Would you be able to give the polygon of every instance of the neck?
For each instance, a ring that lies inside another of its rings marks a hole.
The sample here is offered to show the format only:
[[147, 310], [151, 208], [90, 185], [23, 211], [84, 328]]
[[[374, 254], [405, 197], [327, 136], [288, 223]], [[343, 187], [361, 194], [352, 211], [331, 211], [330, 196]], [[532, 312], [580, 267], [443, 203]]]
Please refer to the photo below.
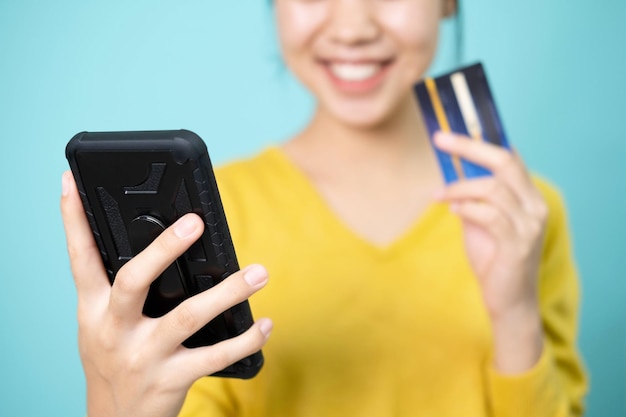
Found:
[[284, 145], [285, 152], [309, 179], [332, 211], [351, 229], [366, 239], [379, 245], [387, 245], [407, 230], [432, 200], [433, 192], [441, 186], [441, 178], [417, 104], [411, 95], [396, 112], [392, 119], [380, 124], [363, 128], [342, 124], [321, 108], [318, 109], [310, 125], [299, 135]]

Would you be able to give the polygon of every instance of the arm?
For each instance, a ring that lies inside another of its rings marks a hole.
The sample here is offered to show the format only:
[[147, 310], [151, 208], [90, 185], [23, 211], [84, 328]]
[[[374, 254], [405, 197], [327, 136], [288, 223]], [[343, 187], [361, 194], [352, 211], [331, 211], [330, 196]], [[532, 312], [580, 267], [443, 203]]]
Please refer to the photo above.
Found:
[[494, 343], [492, 368], [488, 372], [490, 402], [494, 416], [576, 416], [582, 412], [581, 399], [585, 389], [585, 382], [575, 350], [578, 298], [577, 277], [573, 265], [563, 206], [557, 194], [544, 184], [534, 185], [519, 156], [488, 144], [465, 140], [449, 135], [439, 135], [436, 142], [440, 148], [489, 168], [493, 173], [492, 177], [462, 181], [448, 187], [440, 195], [441, 200], [450, 202], [463, 222], [467, 255], [480, 283], [484, 302], [491, 319]]
[[[544, 346], [539, 362], [522, 374], [514, 375], [506, 375], [494, 368], [489, 371], [489, 381], [493, 408], [501, 411], [501, 415], [532, 415], [530, 411], [554, 409], [552, 413], [544, 415], [569, 417], [581, 416], [584, 410], [583, 401], [587, 386], [587, 382], [579, 355], [576, 349], [579, 301], [579, 281], [572, 254], [565, 210], [562, 200], [556, 191], [542, 182], [536, 181], [537, 185], [548, 205], [549, 211], [541, 263], [539, 271], [539, 303]], [[526, 409], [530, 404], [535, 405], [535, 410]]]

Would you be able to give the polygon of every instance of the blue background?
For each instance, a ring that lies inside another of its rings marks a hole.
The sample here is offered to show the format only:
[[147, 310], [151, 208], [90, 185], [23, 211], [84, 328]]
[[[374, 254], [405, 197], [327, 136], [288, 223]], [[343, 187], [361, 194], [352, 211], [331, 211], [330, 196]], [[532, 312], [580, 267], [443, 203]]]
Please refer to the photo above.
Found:
[[[85, 411], [84, 382], [76, 345], [75, 292], [69, 271], [58, 207], [61, 173], [65, 170], [64, 145], [79, 130], [105, 130], [186, 128], [198, 132], [207, 142], [215, 163], [251, 154], [267, 144], [286, 138], [305, 122], [311, 110], [311, 100], [283, 69], [275, 45], [271, 13], [265, 0], [213, 1], [172, 1], [0, 0], [0, 185], [1, 281], [0, 302], [0, 415], [83, 416]], [[465, 62], [484, 61], [509, 135], [531, 168], [559, 185], [567, 199], [583, 290], [580, 344], [591, 376], [588, 416], [626, 416], [626, 168], [625, 99], [626, 93], [626, 1], [538, 0], [516, 1], [475, 0], [467, 4], [463, 19]], [[444, 23], [442, 49], [432, 72], [448, 70], [454, 63], [454, 21]]]

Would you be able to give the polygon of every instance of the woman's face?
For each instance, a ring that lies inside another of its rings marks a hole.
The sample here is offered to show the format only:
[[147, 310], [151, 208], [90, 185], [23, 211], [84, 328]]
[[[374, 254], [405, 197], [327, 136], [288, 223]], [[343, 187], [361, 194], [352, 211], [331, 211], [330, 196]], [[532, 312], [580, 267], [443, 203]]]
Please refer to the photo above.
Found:
[[279, 38], [283, 55], [288, 66], [316, 97], [321, 110], [342, 122], [353, 126], [372, 127], [385, 122], [412, 95], [412, 87], [423, 75], [431, 62], [437, 45], [439, 19], [452, 12], [455, 2], [451, 0], [275, 0]]

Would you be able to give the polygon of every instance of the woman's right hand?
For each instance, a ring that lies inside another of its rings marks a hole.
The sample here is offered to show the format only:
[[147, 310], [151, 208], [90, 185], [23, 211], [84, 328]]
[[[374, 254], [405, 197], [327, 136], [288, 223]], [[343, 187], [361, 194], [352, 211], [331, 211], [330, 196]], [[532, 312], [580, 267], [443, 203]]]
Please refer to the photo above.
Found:
[[187, 214], [165, 231], [146, 249], [126, 264], [117, 274], [114, 284], [110, 285], [83, 209], [74, 180], [69, 171], [63, 175], [61, 206], [71, 267], [77, 289], [78, 307], [79, 348], [87, 383], [88, 417], [154, 417], [177, 416], [188, 390], [196, 379], [221, 370], [240, 359], [260, 350], [268, 338], [272, 325], [270, 319], [260, 319], [246, 332], [236, 337], [211, 346], [188, 349], [180, 344], [225, 309], [243, 301], [265, 285], [268, 279], [267, 272], [262, 266], [252, 265], [234, 274], [215, 287], [186, 300], [162, 318], [148, 318], [141, 313], [151, 282], [202, 235], [203, 223], [198, 215]]

